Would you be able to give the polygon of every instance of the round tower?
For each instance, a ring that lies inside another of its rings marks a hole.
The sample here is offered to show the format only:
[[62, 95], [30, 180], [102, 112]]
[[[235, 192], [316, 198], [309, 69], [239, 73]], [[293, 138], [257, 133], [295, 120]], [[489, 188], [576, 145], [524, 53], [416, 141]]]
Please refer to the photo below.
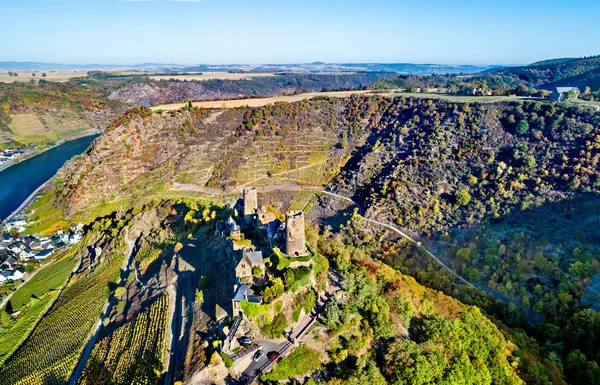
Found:
[[309, 254], [306, 248], [305, 241], [304, 219], [304, 215], [302, 211], [290, 211], [286, 213], [285, 242], [286, 254], [293, 257], [305, 256]]

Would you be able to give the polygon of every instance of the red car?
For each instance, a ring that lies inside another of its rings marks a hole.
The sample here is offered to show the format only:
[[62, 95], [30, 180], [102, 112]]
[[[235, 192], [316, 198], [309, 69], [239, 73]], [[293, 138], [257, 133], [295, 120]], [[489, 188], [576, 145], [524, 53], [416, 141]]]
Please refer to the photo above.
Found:
[[269, 358], [271, 362], [274, 362], [280, 358], [280, 353], [276, 352], [271, 352], [269, 356], [270, 356]]

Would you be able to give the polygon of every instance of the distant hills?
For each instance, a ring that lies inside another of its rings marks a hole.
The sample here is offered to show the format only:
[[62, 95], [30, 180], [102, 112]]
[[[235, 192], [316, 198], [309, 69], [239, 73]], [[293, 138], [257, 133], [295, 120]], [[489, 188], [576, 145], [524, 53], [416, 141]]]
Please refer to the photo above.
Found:
[[496, 69], [500, 66], [447, 65], [443, 64], [384, 63], [326, 63], [322, 62], [287, 64], [263, 64], [259, 65], [231, 64], [215, 65], [201, 64], [190, 66], [161, 63], [143, 63], [130, 65], [90, 64], [72, 64], [7, 61], [0, 63], [0, 70], [31, 71], [39, 70], [98, 69], [154, 69], [168, 72], [172, 71], [195, 72], [227, 72], [231, 71], [248, 72], [297, 72], [301, 73], [314, 72], [395, 72], [402, 74], [420, 75], [441, 74], [471, 74]]

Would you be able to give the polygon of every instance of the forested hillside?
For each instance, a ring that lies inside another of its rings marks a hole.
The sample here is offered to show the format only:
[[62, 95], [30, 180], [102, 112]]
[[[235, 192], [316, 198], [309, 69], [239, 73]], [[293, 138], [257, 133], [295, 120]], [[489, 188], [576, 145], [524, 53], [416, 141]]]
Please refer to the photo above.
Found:
[[143, 77], [125, 80], [117, 78], [103, 80], [101, 87], [106, 88], [106, 92], [109, 99], [132, 104], [150, 105], [181, 102], [192, 100], [196, 101], [203, 100], [233, 99], [247, 97], [264, 97], [315, 91], [352, 89], [365, 87], [379, 80], [392, 78], [397, 75], [392, 72], [358, 72], [360, 73], [337, 74], [278, 74], [274, 76], [266, 76], [249, 79], [229, 80], [216, 79], [212, 80], [185, 81], [171, 80], [154, 81]]
[[397, 226], [413, 235], [459, 275], [481, 290], [475, 290], [457, 281], [420, 249], [393, 238], [377, 249], [370, 238], [362, 239], [360, 248], [370, 249], [378, 258], [422, 283], [482, 308], [502, 322], [499, 326], [516, 345], [525, 365], [521, 377], [532, 383], [567, 383], [595, 382], [598, 356], [595, 339], [598, 322], [596, 296], [598, 273], [598, 191], [600, 187], [600, 116], [585, 109], [546, 102], [519, 102], [500, 104], [465, 104], [437, 100], [355, 96], [347, 99], [320, 98], [292, 104], [220, 110], [185, 109], [167, 113], [155, 113], [143, 108], [133, 109], [112, 124], [86, 154], [70, 163], [58, 174], [59, 185], [39, 204], [39, 225], [43, 225], [43, 212], [59, 208], [71, 218], [89, 218], [132, 205], [142, 196], [163, 196], [177, 183], [232, 188], [245, 184], [271, 185], [295, 183], [323, 185], [357, 201], [367, 217]]
[[595, 56], [584, 58], [562, 59], [549, 60], [533, 63], [527, 66], [519, 67], [505, 68], [491, 73], [502, 76], [509, 76], [517, 79], [529, 87], [542, 88], [550, 88], [557, 85], [568, 85], [580, 87], [582, 90], [587, 86], [591, 87], [594, 92], [600, 88], [600, 56]]

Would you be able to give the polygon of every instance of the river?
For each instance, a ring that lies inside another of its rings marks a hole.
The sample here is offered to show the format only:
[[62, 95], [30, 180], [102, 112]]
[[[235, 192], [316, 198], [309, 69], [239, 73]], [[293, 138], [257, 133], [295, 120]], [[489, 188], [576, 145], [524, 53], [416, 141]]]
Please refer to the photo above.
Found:
[[4, 219], [17, 209], [26, 198], [40, 186], [52, 177], [65, 162], [74, 156], [83, 153], [97, 136], [88, 136], [64, 143], [45, 152], [10, 167], [5, 170], [0, 172], [0, 219]]

